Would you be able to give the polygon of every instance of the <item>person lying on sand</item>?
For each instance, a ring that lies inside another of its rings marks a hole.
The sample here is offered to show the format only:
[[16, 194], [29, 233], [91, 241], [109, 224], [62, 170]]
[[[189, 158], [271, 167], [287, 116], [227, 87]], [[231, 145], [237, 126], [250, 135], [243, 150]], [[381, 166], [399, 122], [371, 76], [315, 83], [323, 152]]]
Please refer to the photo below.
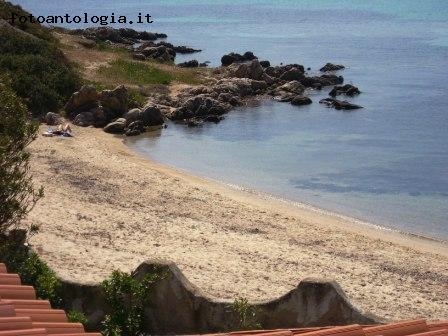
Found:
[[72, 130], [69, 124], [67, 123], [63, 125], [59, 125], [56, 130], [50, 129], [42, 135], [49, 137], [54, 136], [72, 137]]

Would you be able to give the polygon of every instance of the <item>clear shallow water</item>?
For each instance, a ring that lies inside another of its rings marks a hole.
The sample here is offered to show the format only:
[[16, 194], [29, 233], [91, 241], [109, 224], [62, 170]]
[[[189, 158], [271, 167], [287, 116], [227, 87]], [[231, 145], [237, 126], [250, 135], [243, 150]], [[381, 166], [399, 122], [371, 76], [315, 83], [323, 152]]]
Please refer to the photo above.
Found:
[[395, 1], [291, 1], [204, 1], [144, 1], [128, 0], [107, 2], [88, 0], [72, 2], [23, 0], [16, 1], [36, 14], [87, 13], [92, 15], [113, 12], [131, 16], [139, 12], [149, 12], [155, 20], [153, 25], [132, 27], [168, 33], [170, 42], [202, 48], [203, 53], [179, 57], [177, 61], [194, 58], [217, 65], [222, 55], [227, 52], [252, 50], [263, 59], [269, 59], [272, 63], [295, 62], [317, 69], [328, 61], [344, 64], [349, 67], [342, 73], [346, 80], [359, 86], [363, 93], [353, 101], [366, 109], [348, 113], [327, 109], [316, 103], [326, 92], [312, 94], [313, 106], [300, 107], [268, 101], [257, 107], [250, 107], [231, 112], [222, 123], [194, 129], [172, 124], [159, 136], [128, 139], [128, 144], [141, 153], [161, 162], [202, 175], [260, 190], [291, 199], [304, 202], [397, 229], [448, 240], [448, 2], [407, 0]]

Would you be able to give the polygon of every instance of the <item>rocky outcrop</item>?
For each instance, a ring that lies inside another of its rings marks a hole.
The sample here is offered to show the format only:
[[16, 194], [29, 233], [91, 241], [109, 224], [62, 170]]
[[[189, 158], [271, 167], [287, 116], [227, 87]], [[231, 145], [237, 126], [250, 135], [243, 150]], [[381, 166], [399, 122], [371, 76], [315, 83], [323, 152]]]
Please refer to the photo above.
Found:
[[122, 118], [118, 118], [104, 127], [104, 131], [108, 133], [119, 134], [124, 134], [128, 136], [133, 136], [141, 134], [145, 131], [146, 127], [157, 126], [163, 125], [164, 121], [163, 115], [161, 111], [157, 106], [152, 104], [149, 104], [141, 109], [137, 108], [132, 109], [125, 113]]
[[125, 86], [122, 85], [117, 87], [113, 90], [102, 90], [99, 96], [99, 101], [104, 110], [108, 112], [112, 118], [116, 118], [126, 112], [127, 108], [128, 96], [128, 92]]
[[95, 87], [88, 85], [84, 85], [86, 86], [82, 86], [80, 90], [72, 95], [66, 104], [64, 108], [69, 118], [74, 118], [78, 113], [89, 111], [89, 110], [97, 107], [98, 103], [99, 95]]
[[336, 71], [340, 70], [345, 69], [345, 66], [341, 65], [331, 64], [333, 63], [327, 63], [325, 66], [320, 69], [321, 72], [325, 72]]
[[329, 86], [341, 84], [343, 83], [344, 79], [342, 76], [340, 76], [329, 74], [325, 74], [321, 76], [306, 77], [300, 81], [305, 86], [310, 88], [319, 89], [325, 86]]
[[194, 68], [199, 67], [199, 62], [196, 60], [192, 60], [177, 64], [177, 66], [185, 68]]
[[231, 77], [243, 78], [247, 78], [257, 80], [263, 80], [264, 71], [258, 60], [255, 59], [247, 63], [233, 64], [228, 67], [228, 71]]
[[303, 105], [307, 105], [312, 104], [312, 100], [308, 97], [300, 96], [295, 96], [291, 101], [291, 105], [299, 106]]
[[72, 119], [74, 124], [79, 126], [86, 127], [90, 126], [99, 127], [103, 127], [115, 119], [119, 117], [127, 110], [128, 96], [127, 89], [123, 86], [119, 86], [113, 90], [105, 90], [98, 93], [95, 87], [87, 85], [82, 87], [79, 91], [74, 93], [64, 107], [68, 118]]
[[78, 29], [70, 31], [73, 34], [80, 35], [88, 39], [96, 41], [109, 41], [113, 43], [132, 44], [138, 42], [139, 40], [150, 41], [156, 40], [162, 38], [166, 38], [168, 35], [160, 33], [155, 33], [143, 31], [137, 31], [129, 28], [125, 28], [117, 29], [109, 27], [91, 27], [84, 29]]
[[335, 97], [338, 95], [345, 94], [343, 95], [349, 96], [353, 96], [358, 95], [361, 93], [359, 89], [357, 87], [350, 84], [347, 84], [343, 85], [338, 85], [333, 88], [329, 93], [330, 96]]
[[318, 103], [326, 105], [328, 107], [332, 107], [338, 110], [349, 110], [360, 109], [364, 107], [345, 101], [341, 101], [333, 98], [326, 98], [319, 101], [320, 102]]
[[165, 62], [173, 62], [176, 56], [176, 52], [172, 49], [168, 47], [164, 46], [148, 46], [146, 47], [138, 50], [138, 53], [134, 53], [134, 55], [139, 54], [144, 55], [146, 60], [147, 58]]
[[239, 63], [244, 62], [251, 61], [258, 58], [253, 54], [253, 52], [248, 51], [243, 54], [243, 55], [236, 53], [233, 52], [222, 56], [221, 61], [222, 66], [228, 66], [234, 63]]
[[[209, 297], [187, 279], [175, 264], [162, 261], [148, 262], [140, 265], [133, 274], [134, 278], [141, 280], [149, 274], [159, 274], [161, 279], [152, 285], [149, 295], [149, 301], [144, 310], [145, 332], [151, 334], [189, 334], [210, 333], [237, 328], [236, 314], [231, 308], [232, 301], [215, 299]], [[303, 279], [294, 289], [277, 299], [270, 301], [252, 303], [257, 312], [257, 318], [263, 329], [292, 328], [334, 325], [359, 324], [371, 324], [381, 322], [379, 318], [371, 314], [362, 312], [351, 304], [338, 284], [333, 281], [317, 279]], [[75, 310], [83, 312], [88, 318], [87, 329], [92, 330], [98, 330], [108, 309], [104, 299], [104, 294], [99, 284], [78, 284], [62, 279], [62, 294], [66, 310]]]
[[211, 115], [221, 115], [225, 113], [230, 109], [230, 105], [224, 103], [205, 95], [199, 95], [189, 99], [182, 104], [182, 106], [174, 110], [174, 112], [169, 116], [171, 120], [183, 120], [187, 121], [194, 118], [198, 118], [205, 119]]

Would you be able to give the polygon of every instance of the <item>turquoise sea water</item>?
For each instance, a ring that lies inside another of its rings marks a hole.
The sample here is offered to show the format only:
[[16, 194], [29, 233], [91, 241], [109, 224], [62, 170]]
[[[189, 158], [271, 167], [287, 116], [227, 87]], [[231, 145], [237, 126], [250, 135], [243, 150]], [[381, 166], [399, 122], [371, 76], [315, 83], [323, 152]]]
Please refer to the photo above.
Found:
[[329, 61], [348, 66], [341, 74], [364, 92], [352, 101], [366, 107], [362, 110], [348, 113], [325, 108], [316, 102], [329, 92], [311, 93], [314, 103], [306, 107], [296, 107], [268, 100], [255, 107], [241, 108], [230, 113], [222, 123], [194, 129], [172, 124], [159, 135], [127, 139], [128, 144], [139, 152], [163, 163], [201, 175], [259, 190], [296, 201], [300, 201], [395, 229], [448, 240], [448, 2], [444, 0], [415, 0], [379, 1], [339, 0], [224, 1], [186, 0], [143, 1], [129, 0], [103, 2], [90, 0], [68, 1], [16, 0], [36, 14], [84, 13], [106, 15], [110, 13], [133, 16], [140, 12], [150, 12], [155, 22], [148, 26], [131, 27], [168, 33], [170, 42], [188, 45], [205, 50], [200, 54], [178, 57], [177, 62], [193, 58], [217, 65], [222, 55], [231, 51], [243, 52], [249, 50], [275, 64], [293, 62], [310, 66], [314, 71]]

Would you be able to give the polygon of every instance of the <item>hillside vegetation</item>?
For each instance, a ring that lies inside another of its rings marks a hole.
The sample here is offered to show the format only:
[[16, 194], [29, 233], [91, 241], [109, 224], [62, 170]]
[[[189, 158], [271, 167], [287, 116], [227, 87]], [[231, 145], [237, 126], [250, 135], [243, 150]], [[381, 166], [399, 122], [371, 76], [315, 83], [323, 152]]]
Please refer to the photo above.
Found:
[[1, 47], [0, 60], [0, 67], [1, 81], [8, 84], [23, 101], [34, 116], [38, 116], [49, 111], [59, 109], [72, 93], [78, 88], [80, 81], [76, 72], [60, 50], [58, 43], [49, 29], [36, 23], [23, 23], [12, 26], [5, 21], [15, 12], [19, 15], [28, 15], [24, 10], [7, 2], [0, 1], [0, 43]]

